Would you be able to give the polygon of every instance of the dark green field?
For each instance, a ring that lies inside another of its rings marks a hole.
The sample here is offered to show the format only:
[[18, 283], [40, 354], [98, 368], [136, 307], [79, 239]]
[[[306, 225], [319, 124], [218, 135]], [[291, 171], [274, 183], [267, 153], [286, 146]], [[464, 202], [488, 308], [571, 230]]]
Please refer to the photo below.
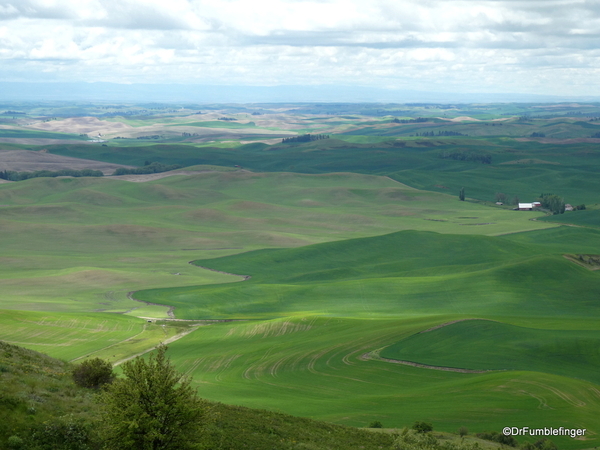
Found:
[[550, 373], [600, 383], [600, 375], [596, 369], [600, 364], [600, 337], [597, 330], [549, 330], [519, 327], [498, 322], [478, 320], [473, 320], [455, 323], [426, 333], [419, 333], [381, 350], [380, 355], [385, 358], [423, 363], [429, 365], [482, 370], [523, 370]]

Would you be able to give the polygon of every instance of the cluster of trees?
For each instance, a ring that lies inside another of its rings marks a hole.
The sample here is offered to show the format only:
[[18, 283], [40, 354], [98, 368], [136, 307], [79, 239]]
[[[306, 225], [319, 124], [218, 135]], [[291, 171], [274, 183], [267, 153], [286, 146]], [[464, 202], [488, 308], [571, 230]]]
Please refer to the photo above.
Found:
[[[508, 201], [508, 197], [505, 193], [499, 192], [498, 191], [495, 195], [495, 202], [507, 203]], [[514, 205], [518, 205], [519, 202], [520, 204], [520, 198], [516, 195], [512, 198], [511, 204]]]
[[282, 138], [282, 143], [301, 143], [314, 141], [324, 139], [329, 139], [329, 135], [319, 134], [307, 134], [299, 136], [286, 138]]
[[468, 136], [467, 134], [459, 133], [461, 132], [449, 131], [437, 131], [437, 135], [435, 131], [428, 131], [430, 132], [424, 131], [426, 132], [416, 133], [415, 132], [415, 136], [428, 136], [432, 137], [437, 136]]
[[592, 135], [591, 134], [591, 138], [600, 138], [600, 132], [598, 132]]
[[529, 136], [532, 137], [537, 137], [542, 138], [547, 136], [543, 133], [538, 132], [534, 132]]
[[146, 136], [140, 136], [135, 139], [159, 139], [162, 137], [159, 135], [148, 135]]
[[147, 174], [158, 173], [174, 170], [181, 168], [181, 165], [167, 165], [162, 163], [146, 161], [145, 165], [141, 167], [130, 169], [124, 168], [120, 168], [116, 169], [113, 175]]
[[553, 194], [541, 194], [538, 200], [541, 204], [542, 208], [550, 210], [554, 215], [561, 214], [565, 213], [565, 204], [563, 198]]
[[85, 169], [80, 170], [70, 169], [62, 169], [58, 171], [43, 170], [31, 172], [22, 172], [3, 170], [5, 171], [0, 171], [0, 179], [12, 181], [20, 181], [32, 178], [45, 177], [58, 177], [62, 176], [79, 177], [103, 177], [103, 172], [99, 170]]
[[461, 161], [468, 161], [479, 162], [483, 164], [491, 164], [492, 160], [492, 156], [488, 154], [481, 154], [468, 151], [462, 151], [460, 150], [456, 151], [448, 150], [440, 153], [439, 157], [443, 159], [451, 159]]
[[392, 123], [401, 123], [405, 124], [410, 123], [420, 123], [427, 122], [430, 120], [429, 119], [421, 117], [419, 117], [415, 119], [400, 119], [394, 118], [392, 121]]
[[198, 136], [198, 133], [193, 133], [183, 132], [182, 135], [182, 137], [189, 137]]
[[222, 118], [218, 118], [218, 120], [225, 121], [233, 121], [237, 120], [235, 118], [221, 117]]

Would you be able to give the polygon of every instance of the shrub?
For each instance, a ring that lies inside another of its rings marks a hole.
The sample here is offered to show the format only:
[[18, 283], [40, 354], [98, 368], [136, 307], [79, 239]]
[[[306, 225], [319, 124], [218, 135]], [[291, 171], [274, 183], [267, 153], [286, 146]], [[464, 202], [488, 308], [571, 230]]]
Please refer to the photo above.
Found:
[[478, 433], [476, 436], [479, 438], [506, 445], [513, 447], [517, 447], [518, 443], [516, 439], [512, 436], [506, 436], [496, 431], [491, 431], [493, 432], [488, 432]]
[[74, 380], [77, 385], [88, 388], [97, 389], [104, 385], [112, 382], [115, 377], [111, 363], [99, 358], [95, 358], [85, 361], [73, 369], [72, 374]]
[[7, 444], [9, 449], [15, 449], [15, 450], [23, 448], [23, 440], [19, 437], [15, 435], [8, 437]]
[[429, 432], [433, 430], [433, 428], [432, 424], [427, 422], [421, 421], [416, 421], [411, 428], [419, 433], [425, 433]]
[[441, 441], [437, 439], [430, 433], [420, 433], [413, 429], [409, 430], [405, 428], [402, 431], [394, 441], [393, 450], [482, 450], [478, 443], [460, 442]]
[[466, 436], [468, 433], [468, 429], [465, 427], [463, 426], [458, 429], [458, 434], [462, 437]]
[[98, 448], [98, 446], [94, 439], [91, 424], [80, 419], [76, 419], [71, 415], [59, 418], [53, 419], [37, 426], [32, 432], [30, 437], [31, 445], [27, 447], [42, 450], [90, 450]]
[[191, 380], [175, 370], [169, 359], [165, 355], [167, 347], [162, 345], [146, 360], [140, 357], [123, 364], [124, 378], [119, 379], [105, 389], [100, 398], [102, 418], [100, 428], [106, 449], [133, 449], [180, 450], [197, 447], [197, 443], [200, 438], [204, 415], [204, 405], [191, 385]]
[[383, 428], [383, 426], [381, 422], [379, 421], [374, 421], [370, 423], [368, 427], [371, 428]]

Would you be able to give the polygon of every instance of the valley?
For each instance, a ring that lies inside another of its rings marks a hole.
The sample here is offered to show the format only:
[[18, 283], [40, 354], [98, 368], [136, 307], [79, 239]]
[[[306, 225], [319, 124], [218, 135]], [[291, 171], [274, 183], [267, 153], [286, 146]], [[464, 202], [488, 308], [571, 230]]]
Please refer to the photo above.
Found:
[[[3, 114], [0, 124], [0, 170], [10, 172], [88, 168], [101, 170], [105, 176], [42, 176], [21, 181], [0, 180], [0, 340], [71, 362], [98, 356], [117, 364], [167, 341], [174, 366], [191, 377], [201, 398], [361, 428], [377, 419], [387, 428], [402, 428], [422, 419], [433, 423], [437, 431], [454, 432], [463, 425], [473, 432], [500, 431], [506, 426], [587, 428], [584, 438], [553, 437], [560, 449], [590, 449], [598, 446], [600, 403], [598, 336], [600, 329], [600, 273], [593, 264], [600, 251], [600, 138], [600, 104], [580, 104], [399, 105], [389, 104], [118, 105], [7, 105], [5, 109], [23, 111], [16, 119]], [[551, 215], [546, 208], [518, 212], [518, 203], [536, 201], [545, 193], [586, 209]], [[138, 175], [112, 175], [117, 168], [149, 167], [153, 162], [180, 168]], [[439, 370], [392, 362], [407, 361], [418, 365], [467, 370]]]

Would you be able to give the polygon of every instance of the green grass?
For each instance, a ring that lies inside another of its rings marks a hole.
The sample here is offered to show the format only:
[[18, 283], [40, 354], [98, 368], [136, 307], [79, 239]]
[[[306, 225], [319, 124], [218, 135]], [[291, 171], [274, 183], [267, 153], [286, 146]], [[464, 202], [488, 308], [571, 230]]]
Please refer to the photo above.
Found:
[[[61, 442], [60, 433], [64, 433], [71, 439], [82, 437], [82, 432], [91, 438], [90, 449], [102, 448], [97, 435], [98, 406], [95, 402], [95, 392], [75, 385], [70, 374], [72, 365], [45, 355], [0, 341], [0, 442], [2, 448], [14, 448], [8, 444], [8, 437], [17, 436], [25, 441], [48, 445], [46, 433]], [[369, 450], [390, 448], [395, 437], [388, 433], [379, 433], [301, 418], [270, 411], [224, 405], [219, 403], [204, 402], [205, 412], [202, 425], [202, 443], [208, 448], [252, 448], [286, 450], [292, 448], [304, 448], [316, 450], [343, 450], [357, 446]], [[59, 428], [60, 424], [77, 425]], [[84, 427], [78, 426], [81, 422], [85, 423]]]
[[143, 320], [134, 317], [111, 314], [39, 312], [30, 311], [0, 310], [0, 340], [48, 354], [56, 358], [71, 359], [92, 353], [131, 338], [142, 336], [147, 323]]
[[600, 228], [600, 210], [578, 210], [580, 211], [565, 212], [565, 214], [548, 216], [538, 219], [544, 221], [565, 224], [571, 224], [588, 227]]
[[[597, 418], [600, 413], [597, 342], [600, 275], [563, 257], [567, 254], [600, 254], [600, 236], [595, 209], [546, 218], [535, 212], [516, 212], [471, 199], [493, 201], [496, 191], [529, 202], [542, 192], [553, 192], [573, 204], [597, 202], [599, 152], [586, 142], [564, 145], [523, 142], [503, 137], [481, 139], [472, 136], [507, 129], [506, 134], [520, 136], [547, 125], [546, 135], [559, 136], [591, 134], [595, 125], [568, 120], [529, 121], [494, 127], [480, 123], [387, 125], [383, 119], [360, 123], [354, 111], [347, 111], [348, 120], [306, 120], [303, 129], [342, 132], [358, 127], [356, 134], [298, 145], [232, 144], [175, 145], [115, 142], [106, 147], [73, 144], [47, 147], [53, 153], [138, 165], [147, 160], [192, 167], [200, 172], [208, 165], [219, 171], [139, 183], [110, 180], [39, 179], [0, 185], [0, 245], [4, 251], [0, 259], [0, 337], [68, 359], [96, 355], [116, 360], [144, 351], [185, 327], [150, 324], [133, 316], [166, 317], [167, 307], [133, 302], [127, 294], [153, 303], [174, 306], [178, 318], [246, 319], [203, 326], [170, 345], [176, 366], [190, 375], [204, 398], [361, 427], [376, 419], [391, 427], [410, 425], [416, 420], [432, 421], [436, 430], [451, 431], [466, 425], [471, 431], [500, 430], [505, 426], [544, 426], [587, 427], [593, 433], [588, 441], [557, 440], [561, 448], [590, 448], [597, 445]], [[441, 365], [510, 369], [480, 374], [444, 372], [394, 364], [368, 356], [440, 323], [475, 317], [501, 322], [463, 322], [420, 335], [414, 353], [422, 348]], [[465, 115], [485, 119], [532, 111], [520, 105], [475, 106], [455, 112], [437, 106], [413, 107], [421, 115]], [[489, 153], [492, 165], [441, 158], [441, 152]], [[471, 137], [393, 137], [400, 129], [404, 133], [444, 130], [465, 132]], [[253, 277], [249, 281], [188, 264], [192, 261], [212, 269]], [[184, 125], [181, 118], [153, 118], [155, 124]], [[459, 188], [465, 187], [468, 202], [457, 201]], [[561, 220], [581, 227], [557, 227], [553, 220]], [[492, 323], [493, 329], [471, 330], [467, 327]], [[235, 165], [265, 173], [247, 173], [233, 169]], [[390, 106], [389, 116], [409, 116]], [[144, 118], [134, 118], [130, 125], [148, 125]], [[505, 360], [508, 347], [515, 354], [510, 364]], [[218, 121], [219, 126], [241, 125]], [[263, 413], [276, 422], [274, 413]]]
[[192, 376], [201, 396], [231, 404], [262, 408], [354, 426], [365, 426], [373, 420], [379, 420], [387, 427], [409, 426], [416, 420], [431, 421], [437, 430], [454, 431], [464, 425], [472, 432], [500, 430], [508, 423], [515, 426], [542, 427], [546, 426], [587, 427], [592, 441], [582, 442], [564, 438], [558, 441], [560, 448], [588, 448], [598, 442], [593, 434], [598, 432], [596, 416], [600, 410], [600, 398], [597, 394], [597, 384], [568, 377], [534, 372], [516, 371], [469, 374], [422, 369], [365, 358], [365, 354], [441, 322], [459, 318], [455, 316], [434, 316], [417, 318], [408, 314], [404, 318], [379, 320], [328, 318], [308, 316], [260, 321], [219, 323], [201, 329], [170, 345], [171, 357], [179, 368]]
[[42, 139], [59, 139], [66, 140], [86, 140], [90, 139], [87, 136], [83, 137], [75, 134], [71, 134], [54, 132], [38, 131], [23, 129], [0, 129], [0, 138], [27, 139], [35, 138]]
[[[497, 315], [563, 317], [584, 317], [598, 313], [597, 295], [600, 291], [600, 281], [596, 274], [539, 245], [515, 243], [499, 237], [447, 235], [413, 231], [404, 231], [389, 235], [313, 245], [297, 249], [263, 250], [212, 260], [197, 260], [194, 264], [230, 273], [253, 276], [250, 280], [224, 285], [209, 285], [139, 291], [135, 295], [137, 299], [155, 303], [167, 303], [175, 306], [178, 317], [191, 319], [210, 318], [271, 318], [292, 315], [314, 314], [339, 317], [383, 317], [441, 313], [484, 315], [492, 317]], [[578, 290], [571, 289], [571, 285], [578, 285]]]
[[[189, 144], [162, 144], [127, 147], [91, 147], [86, 145], [57, 145], [48, 147], [49, 152], [68, 156], [97, 159], [120, 164], [141, 165], [147, 160], [186, 166], [202, 164], [209, 164], [232, 167], [238, 165], [255, 171], [312, 173], [349, 172], [389, 176], [411, 187], [457, 195], [461, 187], [465, 187], [467, 197], [494, 202], [496, 192], [505, 193], [511, 201], [515, 195], [522, 201], [532, 201], [543, 192], [552, 192], [563, 197], [568, 204], [598, 203], [594, 193], [600, 189], [596, 175], [600, 167], [600, 154], [594, 145], [583, 143], [564, 145], [523, 142], [501, 137], [491, 139], [456, 137], [388, 139], [380, 143], [358, 136], [358, 142], [348, 142], [342, 139], [327, 139], [304, 144], [279, 144], [271, 146], [259, 143], [248, 144], [235, 147], [203, 146], [199, 148]], [[493, 164], [439, 158], [441, 153], [457, 151], [490, 154]]]
[[597, 330], [549, 330], [519, 327], [499, 322], [475, 320], [460, 322], [427, 332], [413, 335], [382, 350], [380, 355], [386, 358], [411, 361], [429, 365], [480, 370], [524, 370], [548, 373], [587, 380], [599, 385], [600, 379], [597, 368], [600, 364], [600, 338]]

